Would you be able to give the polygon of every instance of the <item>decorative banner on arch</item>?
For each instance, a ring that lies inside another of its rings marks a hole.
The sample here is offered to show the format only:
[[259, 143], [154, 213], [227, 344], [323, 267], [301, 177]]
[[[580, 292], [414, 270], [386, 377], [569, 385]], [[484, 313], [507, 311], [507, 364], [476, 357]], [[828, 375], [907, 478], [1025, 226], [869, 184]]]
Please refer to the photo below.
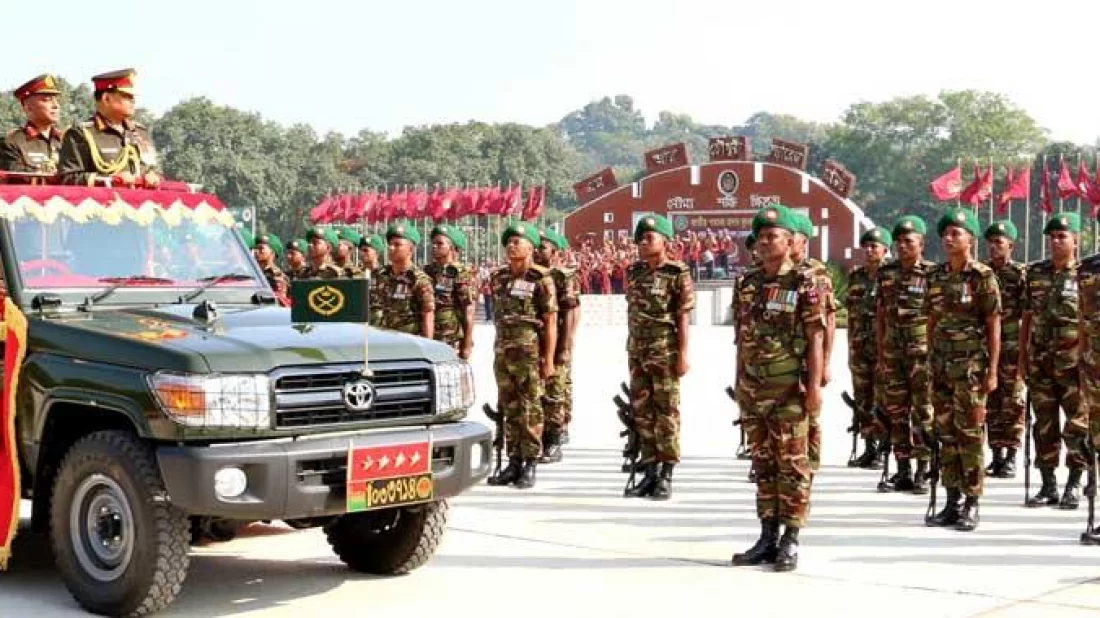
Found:
[[54, 222], [58, 217], [65, 217], [80, 223], [95, 219], [116, 225], [127, 219], [143, 226], [159, 219], [170, 226], [176, 226], [185, 220], [200, 223], [214, 222], [227, 226], [233, 226], [233, 218], [218, 198], [210, 194], [178, 191], [49, 185], [0, 185], [0, 218], [15, 220], [31, 218], [47, 224]]

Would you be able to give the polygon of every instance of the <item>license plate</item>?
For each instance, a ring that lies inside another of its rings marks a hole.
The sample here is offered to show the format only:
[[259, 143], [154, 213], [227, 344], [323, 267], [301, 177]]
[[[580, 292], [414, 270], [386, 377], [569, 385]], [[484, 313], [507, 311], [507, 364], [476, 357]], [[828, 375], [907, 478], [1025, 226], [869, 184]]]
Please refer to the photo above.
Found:
[[346, 492], [346, 512], [358, 512], [428, 502], [434, 499], [434, 482], [431, 470], [431, 441], [401, 444], [352, 448], [348, 453]]

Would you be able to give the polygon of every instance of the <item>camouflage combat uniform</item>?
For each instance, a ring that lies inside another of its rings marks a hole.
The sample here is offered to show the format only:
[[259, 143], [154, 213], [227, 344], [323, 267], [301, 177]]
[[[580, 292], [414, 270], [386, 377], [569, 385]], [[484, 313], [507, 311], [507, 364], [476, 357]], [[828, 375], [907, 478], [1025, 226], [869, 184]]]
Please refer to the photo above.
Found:
[[1024, 428], [1024, 383], [1018, 372], [1020, 325], [1024, 303], [1024, 293], [1026, 282], [1026, 265], [1008, 259], [1003, 265], [989, 264], [997, 278], [1000, 291], [1001, 311], [1001, 350], [998, 368], [998, 384], [996, 390], [989, 394], [987, 412], [988, 443], [991, 448], [1019, 449]]
[[475, 301], [475, 288], [470, 271], [461, 265], [456, 263], [441, 265], [433, 263], [425, 267], [424, 271], [432, 279], [435, 298], [434, 339], [445, 343], [456, 350], [460, 348], [464, 337], [463, 318], [467, 310]]
[[350, 279], [353, 278], [361, 278], [364, 274], [364, 270], [361, 268], [349, 262], [343, 265], [335, 264], [342, 272], [342, 276]]
[[[812, 273], [818, 293], [822, 295], [822, 306], [827, 317], [835, 314], [837, 307], [832, 288], [832, 280], [824, 263], [812, 258], [806, 258], [796, 263], [796, 267], [807, 269]], [[815, 471], [819, 469], [821, 458], [821, 431], [819, 419], [820, 410], [815, 410], [810, 414], [808, 440], [808, 451], [811, 468]], [[824, 360], [826, 365], [830, 362], [827, 356]]]
[[[566, 362], [560, 364], [555, 360], [555, 372], [545, 384], [545, 394], [543, 401], [545, 420], [547, 432], [561, 433], [571, 420], [572, 394], [571, 358]], [[557, 352], [563, 351], [566, 344], [565, 329], [565, 318], [568, 312], [576, 309], [580, 305], [579, 288], [575, 271], [560, 267], [553, 267], [548, 270], [554, 283], [558, 304], [558, 327]], [[555, 354], [555, 358], [560, 358], [560, 354]]]
[[1081, 397], [1080, 406], [1083, 411], [1082, 415], [1087, 419], [1094, 449], [1100, 449], [1100, 255], [1094, 255], [1082, 260], [1078, 270], [1078, 275], [1080, 302], [1080, 324], [1082, 341], [1081, 350], [1081, 362], [1079, 368], [1081, 387]]
[[627, 346], [631, 396], [640, 445], [640, 464], [656, 462], [678, 463], [680, 458], [679, 438], [680, 426], [679, 399], [679, 379], [675, 373], [679, 353], [678, 316], [693, 310], [695, 303], [694, 289], [687, 265], [677, 261], [668, 261], [653, 270], [645, 261], [637, 261], [627, 270], [628, 337]]
[[924, 311], [934, 322], [934, 332], [930, 333], [931, 348], [930, 359], [936, 436], [941, 443], [942, 481], [948, 492], [956, 491], [967, 497], [982, 496], [984, 476], [984, 428], [986, 409], [985, 380], [991, 363], [986, 333], [986, 319], [1001, 312], [1000, 293], [997, 279], [991, 268], [980, 262], [971, 260], [958, 272], [953, 272], [947, 263], [939, 265], [929, 275]]
[[542, 453], [543, 417], [542, 400], [544, 388], [540, 373], [540, 365], [542, 357], [541, 334], [544, 327], [543, 316], [558, 312], [556, 293], [548, 269], [533, 264], [523, 273], [515, 277], [507, 266], [498, 269], [491, 274], [490, 287], [494, 304], [493, 317], [496, 329], [494, 370], [498, 389], [498, 406], [505, 420], [505, 441], [510, 461], [534, 461]]
[[371, 280], [371, 324], [383, 328], [414, 335], [422, 335], [422, 317], [424, 313], [435, 311], [435, 298], [431, 279], [426, 273], [415, 266], [411, 266], [404, 272], [399, 274], [394, 272], [392, 265], [386, 265], [380, 269], [376, 276]]
[[879, 344], [883, 348], [886, 365], [883, 390], [886, 411], [891, 421], [891, 441], [899, 466], [907, 466], [911, 456], [925, 463], [930, 457], [930, 447], [923, 442], [921, 429], [928, 434], [932, 431], [933, 414], [930, 398], [931, 385], [928, 364], [928, 344], [927, 321], [923, 308], [928, 288], [927, 277], [936, 267], [936, 263], [921, 259], [910, 268], [904, 268], [898, 260], [881, 266], [878, 275], [878, 295], [877, 310], [884, 313], [884, 338]]
[[263, 275], [273, 290], [277, 292], [281, 292], [285, 293], [289, 291], [289, 278], [277, 265], [273, 264], [262, 268]]
[[881, 382], [882, 378], [875, 379], [875, 366], [877, 354], [875, 324], [875, 312], [878, 293], [877, 284], [877, 275], [872, 275], [865, 265], [851, 268], [848, 274], [848, 289], [846, 303], [848, 319], [847, 327], [849, 352], [848, 362], [852, 378], [853, 394], [862, 437], [877, 439], [883, 437], [876, 434], [876, 420], [872, 411], [876, 402], [875, 393], [876, 383]]
[[[1052, 261], [1046, 260], [1029, 265], [1025, 289], [1025, 310], [1031, 314], [1031, 336], [1028, 345], [1028, 371], [1027, 380], [1035, 416], [1036, 468], [1056, 469], [1060, 459], [1061, 441], [1065, 441], [1067, 451], [1066, 464], [1070, 469], [1083, 469], [1086, 464], [1084, 449], [1087, 432], [1087, 413], [1080, 408], [1078, 364], [1079, 360], [1078, 337], [1078, 265], [1074, 260], [1062, 271], [1055, 271]], [[1065, 412], [1066, 420], [1064, 428], [1059, 425], [1059, 408]]]
[[326, 260], [319, 266], [315, 266], [311, 263], [307, 263], [305, 267], [299, 272], [298, 278], [309, 279], [340, 279], [343, 275], [342, 271], [330, 260]]
[[812, 471], [808, 451], [809, 416], [804, 407], [803, 387], [807, 348], [807, 329], [825, 326], [824, 294], [819, 293], [814, 275], [808, 270], [796, 267], [788, 260], [774, 277], [768, 276], [763, 269], [753, 269], [746, 274], [738, 289], [740, 356], [740, 403], [752, 449], [753, 463], [757, 477], [756, 515], [763, 521], [778, 520], [785, 525], [801, 528], [805, 523], [809, 508]]

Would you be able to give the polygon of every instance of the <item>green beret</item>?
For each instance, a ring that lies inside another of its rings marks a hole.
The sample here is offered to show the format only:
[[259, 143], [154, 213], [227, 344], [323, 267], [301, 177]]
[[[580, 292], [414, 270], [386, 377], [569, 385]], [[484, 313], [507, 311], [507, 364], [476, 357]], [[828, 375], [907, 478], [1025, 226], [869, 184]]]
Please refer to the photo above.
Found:
[[905, 234], [918, 234], [923, 236], [927, 234], [927, 227], [925, 223], [921, 218], [914, 215], [906, 215], [899, 218], [892, 231], [892, 236], [895, 238]]
[[384, 254], [386, 243], [380, 235], [376, 234], [369, 234], [371, 235], [361, 237], [359, 245], [360, 248], [364, 248], [369, 247], [374, 249], [378, 254]]
[[527, 239], [531, 243], [533, 247], [539, 247], [541, 242], [537, 228], [533, 225], [522, 222], [514, 222], [503, 231], [501, 239], [502, 246], [506, 245], [512, 236], [520, 236]]
[[306, 249], [308, 245], [307, 241], [303, 239], [295, 239], [286, 244], [286, 249], [287, 253], [292, 251], [296, 251], [300, 253], [306, 253]]
[[338, 239], [347, 241], [353, 245], [351, 246], [356, 246], [360, 243], [361, 236], [354, 228], [346, 227], [342, 227], [337, 230]]
[[756, 243], [756, 238], [755, 234], [750, 232], [745, 239], [745, 245], [748, 250], [752, 250]]
[[987, 240], [997, 236], [1003, 236], [1014, 242], [1018, 239], [1018, 231], [1014, 223], [1009, 220], [999, 220], [990, 225], [985, 231], [984, 236]]
[[563, 251], [568, 247], [568, 243], [564, 237], [552, 230], [544, 230], [540, 232], [541, 239], [554, 245], [557, 250]]
[[285, 248], [283, 243], [281, 239], [276, 235], [272, 234], [269, 239], [269, 242], [272, 248], [276, 255], [281, 258], [285, 253]]
[[316, 227], [309, 230], [306, 235], [307, 242], [311, 242], [316, 238], [320, 238], [324, 240], [334, 249], [339, 243], [339, 239], [335, 231], [335, 230]]
[[1056, 231], [1068, 231], [1076, 234], [1080, 232], [1080, 220], [1077, 213], [1067, 212], [1063, 212], [1052, 215], [1043, 232], [1045, 234], [1049, 234]]
[[418, 245], [421, 240], [420, 234], [415, 225], [407, 221], [397, 221], [388, 228], [385, 235], [385, 239], [387, 243], [394, 238], [404, 238], [414, 245]]
[[780, 204], [776, 204], [762, 209], [755, 215], [752, 221], [752, 233], [755, 237], [759, 237], [761, 228], [770, 227], [776, 227], [793, 233], [799, 233], [798, 224], [793, 212], [786, 207]]
[[672, 224], [666, 217], [655, 214], [649, 214], [639, 220], [634, 231], [634, 238], [635, 242], [639, 242], [642, 235], [647, 232], [652, 231], [660, 234], [671, 240], [674, 235]]
[[465, 236], [460, 229], [454, 226], [445, 224], [437, 224], [431, 231], [430, 238], [440, 235], [444, 236], [450, 240], [456, 249], [461, 250], [465, 250], [466, 242]]
[[882, 244], [888, 247], [892, 244], [893, 240], [890, 231], [883, 227], [877, 227], [864, 233], [860, 238], [859, 243], [861, 246], [866, 243], [875, 243]]
[[814, 237], [813, 225], [809, 217], [801, 213], [794, 211], [790, 211], [791, 215], [795, 219], [796, 227], [795, 232], [803, 235], [808, 239]]
[[942, 237], [947, 227], [954, 225], [963, 229], [970, 233], [973, 237], [977, 238], [980, 233], [980, 225], [972, 209], [957, 207], [950, 208], [942, 215], [937, 224], [937, 234]]

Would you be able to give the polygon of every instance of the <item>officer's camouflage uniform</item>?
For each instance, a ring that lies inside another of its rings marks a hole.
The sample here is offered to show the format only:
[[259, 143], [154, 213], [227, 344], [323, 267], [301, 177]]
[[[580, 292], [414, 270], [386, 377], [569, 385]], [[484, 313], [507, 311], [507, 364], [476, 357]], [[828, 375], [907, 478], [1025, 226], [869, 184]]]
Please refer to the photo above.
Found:
[[58, 170], [63, 184], [92, 186], [97, 177], [111, 177], [125, 171], [139, 177], [149, 172], [160, 173], [156, 151], [151, 137], [147, 129], [139, 123], [128, 121], [119, 127], [112, 126], [97, 114], [91, 120], [79, 123], [64, 133], [59, 157]]
[[290, 281], [310, 278], [310, 267], [307, 265], [303, 265], [302, 267], [296, 270], [288, 268], [284, 272]]
[[299, 278], [308, 279], [338, 279], [343, 277], [343, 271], [327, 258], [320, 266], [315, 266], [310, 262], [300, 271]]
[[994, 449], [1019, 449], [1024, 428], [1024, 383], [1018, 372], [1020, 325], [1023, 309], [1026, 280], [1026, 265], [1008, 259], [1003, 265], [989, 264], [997, 278], [1001, 302], [1001, 348], [998, 370], [998, 386], [988, 397], [987, 421], [989, 446]]
[[891, 421], [891, 440], [899, 465], [907, 465], [911, 456], [926, 461], [930, 456], [930, 447], [923, 442], [921, 431], [932, 432], [933, 414], [930, 399], [930, 378], [928, 364], [928, 344], [927, 319], [923, 312], [924, 299], [927, 292], [927, 277], [936, 266], [933, 262], [922, 259], [906, 270], [898, 260], [880, 267], [878, 275], [878, 310], [884, 312], [885, 324], [883, 341], [879, 342], [884, 351], [886, 366], [883, 389], [886, 411]]
[[[1056, 272], [1050, 259], [1029, 265], [1025, 290], [1025, 310], [1031, 313], [1031, 335], [1028, 347], [1029, 354], [1027, 380], [1035, 416], [1034, 430], [1036, 449], [1035, 467], [1053, 469], [1058, 468], [1062, 439], [1067, 450], [1066, 465], [1072, 469], [1083, 469], [1086, 464], [1084, 442], [1087, 435], [1087, 412], [1081, 410], [1079, 392], [1078, 305], [1077, 262], [1071, 262], [1066, 269]], [[1065, 412], [1066, 420], [1064, 428], [1059, 425], [1059, 408]]]
[[[837, 307], [832, 288], [832, 281], [825, 264], [813, 258], [806, 258], [796, 264], [796, 267], [808, 269], [814, 277], [816, 290], [822, 295], [822, 306], [826, 316], [835, 314]], [[821, 410], [816, 410], [810, 413], [808, 440], [808, 451], [811, 468], [815, 471], [820, 468], [822, 442], [819, 418]], [[824, 362], [828, 363], [829, 359], [825, 357]]]
[[[562, 363], [558, 363], [559, 354], [555, 354], [555, 372], [545, 383], [544, 411], [547, 433], [558, 435], [567, 427], [571, 419], [572, 399], [572, 391], [571, 358]], [[565, 350], [566, 341], [565, 332], [565, 318], [568, 312], [576, 309], [580, 304], [579, 285], [574, 271], [561, 267], [553, 267], [548, 270], [554, 283], [558, 304], [558, 334], [557, 347], [559, 352]]]
[[21, 128], [11, 131], [0, 146], [0, 171], [52, 174], [57, 171], [62, 137], [62, 133], [54, 127], [43, 133], [28, 123]]
[[555, 288], [548, 270], [532, 263], [520, 276], [513, 276], [508, 266], [497, 269], [490, 277], [490, 288], [494, 303], [494, 321], [496, 330], [494, 371], [498, 387], [498, 405], [505, 420], [505, 440], [510, 460], [529, 461], [536, 460], [542, 452], [543, 419], [542, 400], [544, 392], [540, 371], [542, 357], [541, 336], [544, 327], [543, 316], [558, 312]]
[[679, 354], [678, 317], [693, 310], [695, 303], [694, 289], [687, 265], [677, 261], [667, 261], [656, 269], [651, 269], [645, 261], [636, 261], [627, 270], [628, 338], [627, 347], [634, 418], [640, 441], [640, 463], [647, 464], [656, 461], [676, 464], [680, 458], [679, 437], [680, 423], [679, 400], [679, 379], [675, 373]]
[[349, 262], [342, 266], [338, 264], [335, 265], [343, 271], [343, 277], [351, 279], [356, 278], [361, 278], [364, 273], [363, 269]]
[[1100, 448], [1100, 254], [1083, 259], [1078, 269], [1079, 293], [1080, 297], [1081, 335], [1083, 339], [1081, 362], [1080, 366], [1081, 396], [1080, 406], [1087, 417], [1094, 450]]
[[1000, 289], [992, 269], [978, 261], [969, 261], [960, 273], [952, 272], [949, 264], [941, 264], [929, 275], [925, 311], [934, 321], [935, 331], [930, 333], [933, 401], [935, 410], [935, 431], [941, 443], [942, 481], [947, 491], [956, 490], [968, 497], [982, 496], [984, 476], [984, 427], [986, 408], [985, 382], [991, 362], [986, 333], [986, 319], [1000, 313]]
[[371, 301], [372, 324], [379, 327], [415, 335], [422, 335], [422, 317], [424, 313], [435, 311], [435, 299], [431, 279], [426, 273], [415, 266], [411, 266], [404, 272], [399, 274], [394, 272], [392, 265], [386, 265], [380, 269], [371, 284]]
[[290, 278], [277, 265], [273, 264], [262, 268], [263, 275], [273, 290], [286, 292], [289, 291], [289, 284]]
[[875, 326], [875, 313], [877, 297], [877, 276], [872, 276], [866, 267], [861, 265], [851, 269], [848, 274], [848, 289], [846, 302], [849, 355], [849, 366], [852, 379], [854, 400], [862, 437], [877, 439], [883, 436], [875, 435], [876, 420], [873, 413], [876, 383], [882, 381], [880, 376], [876, 381], [875, 366], [877, 352]]
[[432, 279], [435, 298], [434, 331], [434, 339], [445, 343], [456, 350], [460, 349], [464, 336], [464, 317], [468, 308], [475, 302], [475, 290], [470, 271], [462, 265], [456, 263], [441, 265], [433, 263], [425, 267], [424, 271]]
[[752, 448], [753, 462], [757, 477], [757, 515], [762, 521], [776, 519], [789, 526], [803, 527], [808, 514], [812, 472], [808, 452], [809, 415], [805, 410], [803, 397], [808, 329], [825, 327], [824, 295], [819, 292], [812, 272], [787, 261], [774, 278], [767, 276], [763, 269], [753, 269], [746, 274], [738, 289], [739, 337], [741, 343], [740, 406]]

